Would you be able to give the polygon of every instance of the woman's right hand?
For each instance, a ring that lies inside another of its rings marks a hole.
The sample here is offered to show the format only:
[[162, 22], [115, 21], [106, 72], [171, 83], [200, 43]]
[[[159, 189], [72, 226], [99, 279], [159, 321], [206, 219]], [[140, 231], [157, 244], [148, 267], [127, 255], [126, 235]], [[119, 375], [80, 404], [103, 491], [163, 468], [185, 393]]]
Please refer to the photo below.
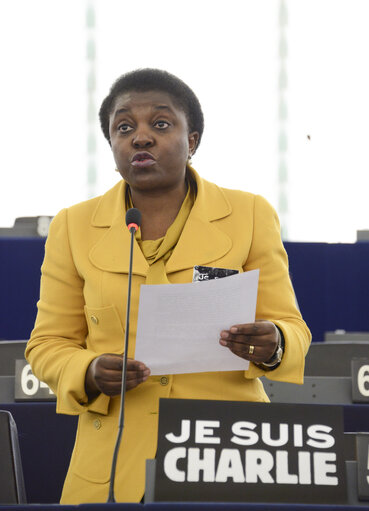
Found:
[[[86, 392], [89, 398], [97, 396], [100, 392], [110, 396], [119, 395], [121, 391], [123, 360], [123, 356], [114, 354], [103, 354], [94, 359], [89, 366], [85, 378], [85, 386]], [[147, 380], [150, 374], [150, 369], [142, 362], [132, 359], [127, 359], [126, 390], [130, 390]]]

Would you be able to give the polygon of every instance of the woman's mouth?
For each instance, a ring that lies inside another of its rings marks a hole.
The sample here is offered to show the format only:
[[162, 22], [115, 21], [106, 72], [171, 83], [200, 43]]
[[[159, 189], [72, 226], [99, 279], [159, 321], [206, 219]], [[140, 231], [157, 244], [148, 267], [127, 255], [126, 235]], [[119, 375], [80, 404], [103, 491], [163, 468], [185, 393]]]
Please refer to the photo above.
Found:
[[142, 168], [150, 166], [156, 163], [154, 156], [147, 152], [137, 152], [133, 157], [131, 161], [131, 165], [135, 167]]

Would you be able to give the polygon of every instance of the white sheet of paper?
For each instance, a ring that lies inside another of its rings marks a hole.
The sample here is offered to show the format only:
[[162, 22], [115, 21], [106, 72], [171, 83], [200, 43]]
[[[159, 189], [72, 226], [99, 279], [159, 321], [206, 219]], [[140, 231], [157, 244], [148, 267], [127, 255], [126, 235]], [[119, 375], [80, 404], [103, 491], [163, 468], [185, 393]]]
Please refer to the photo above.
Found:
[[236, 324], [255, 322], [255, 317], [259, 269], [223, 278], [200, 282], [181, 284], [141, 285], [136, 342], [135, 359], [144, 362], [151, 371], [151, 375], [193, 373], [198, 372], [244, 370], [248, 368], [249, 362], [235, 355], [227, 348], [219, 345], [220, 331]]

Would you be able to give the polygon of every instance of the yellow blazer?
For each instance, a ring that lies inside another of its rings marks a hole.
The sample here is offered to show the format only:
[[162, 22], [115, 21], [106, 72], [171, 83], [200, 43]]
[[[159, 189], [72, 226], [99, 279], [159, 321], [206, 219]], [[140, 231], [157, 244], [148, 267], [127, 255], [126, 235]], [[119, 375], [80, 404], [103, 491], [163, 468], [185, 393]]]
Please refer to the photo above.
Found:
[[[36, 323], [27, 346], [26, 355], [35, 375], [50, 386], [57, 396], [57, 413], [79, 414], [76, 441], [62, 495], [61, 503], [105, 502], [107, 497], [111, 462], [116, 435], [119, 397], [110, 398], [102, 394], [89, 403], [84, 388], [85, 373], [92, 360], [100, 353], [122, 353], [123, 348], [130, 235], [125, 225], [124, 193], [126, 184], [122, 180], [104, 195], [63, 210], [53, 219], [46, 245]], [[283, 360], [278, 368], [265, 374], [270, 379], [296, 383], [303, 383], [304, 360], [311, 339], [309, 331], [295, 305], [295, 298], [289, 277], [287, 256], [280, 238], [278, 217], [266, 199], [249, 193], [221, 188], [202, 179], [194, 172], [198, 190], [197, 197], [177, 245], [165, 267], [171, 283], [191, 283], [195, 264], [236, 269], [240, 271], [260, 269], [256, 318], [273, 321], [283, 332], [286, 344]], [[256, 401], [268, 402], [268, 398], [258, 377], [265, 373], [251, 363], [247, 371], [154, 376], [126, 394], [125, 425], [116, 476], [116, 499], [121, 502], [140, 501], [144, 492], [145, 460], [156, 456], [158, 402], [161, 397]], [[128, 357], [134, 358], [140, 284], [144, 284], [148, 265], [136, 242], [134, 250], [130, 333]]]

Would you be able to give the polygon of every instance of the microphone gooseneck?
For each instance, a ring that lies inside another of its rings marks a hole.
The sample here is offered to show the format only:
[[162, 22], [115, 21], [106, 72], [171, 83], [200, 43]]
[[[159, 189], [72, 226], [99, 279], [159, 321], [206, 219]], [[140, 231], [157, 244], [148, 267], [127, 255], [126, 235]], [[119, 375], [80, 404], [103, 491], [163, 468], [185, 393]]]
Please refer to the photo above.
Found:
[[130, 208], [126, 214], [126, 224], [128, 229], [131, 234], [128, 282], [127, 304], [126, 311], [125, 341], [124, 346], [123, 364], [122, 371], [122, 381], [120, 407], [118, 426], [118, 433], [113, 455], [109, 488], [108, 503], [116, 502], [114, 492], [114, 486], [117, 460], [123, 432], [124, 422], [124, 409], [126, 386], [126, 379], [127, 357], [128, 349], [129, 327], [131, 289], [132, 271], [133, 251], [134, 235], [141, 223], [141, 212], [135, 208]]

